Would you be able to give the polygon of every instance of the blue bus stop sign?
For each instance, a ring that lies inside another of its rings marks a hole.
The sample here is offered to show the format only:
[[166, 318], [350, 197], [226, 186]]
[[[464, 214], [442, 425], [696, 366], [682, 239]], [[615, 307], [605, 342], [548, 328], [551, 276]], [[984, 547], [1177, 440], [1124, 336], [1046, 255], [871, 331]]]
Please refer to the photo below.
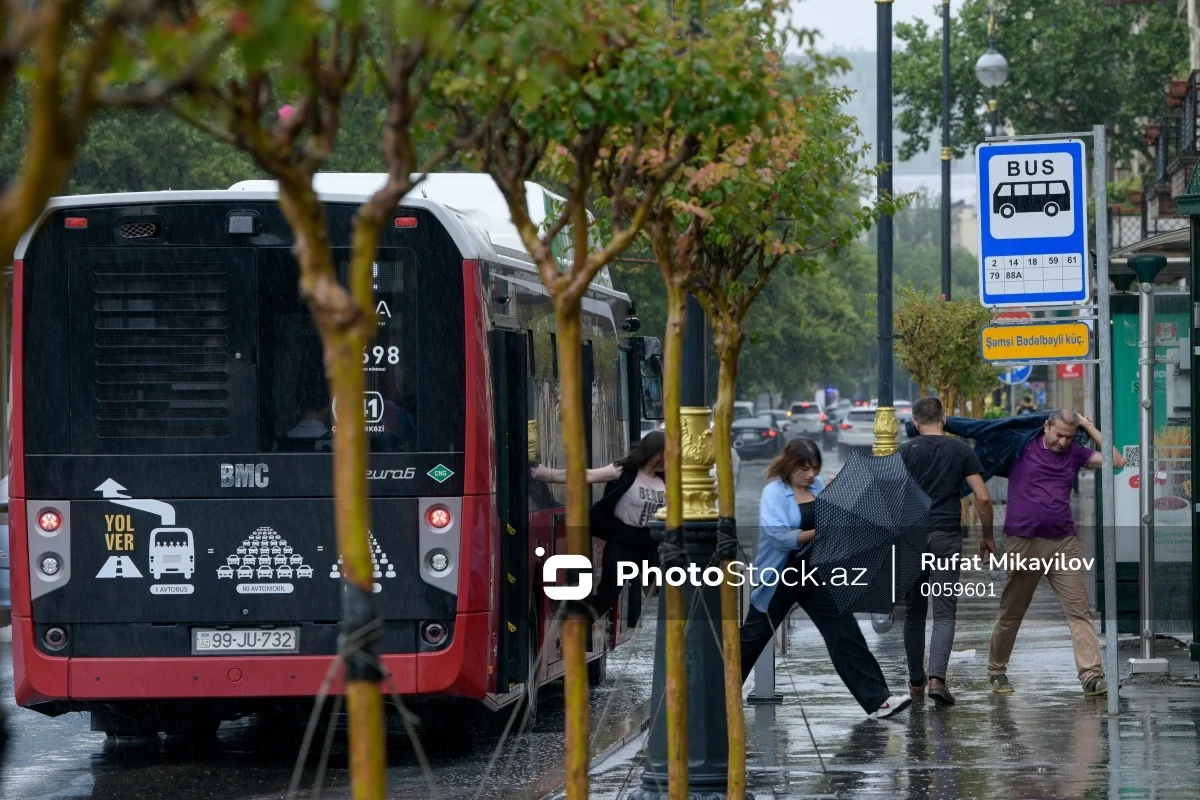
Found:
[[1000, 374], [1000, 380], [1007, 385], [1019, 385], [1025, 383], [1031, 375], [1032, 369], [1032, 365], [1027, 364], [1021, 366], [1008, 368]]
[[982, 305], [992, 307], [1085, 304], [1089, 299], [1087, 232], [1087, 198], [1085, 184], [1085, 147], [1079, 139], [1035, 142], [988, 143], [980, 145], [976, 150], [980, 235], [980, 296]]

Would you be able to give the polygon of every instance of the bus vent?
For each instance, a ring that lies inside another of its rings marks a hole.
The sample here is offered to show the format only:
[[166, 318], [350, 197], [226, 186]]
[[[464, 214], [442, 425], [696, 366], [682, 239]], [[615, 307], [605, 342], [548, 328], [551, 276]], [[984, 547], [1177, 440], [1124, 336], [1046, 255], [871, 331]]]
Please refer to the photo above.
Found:
[[226, 266], [216, 263], [93, 265], [94, 342], [96, 357], [94, 393], [96, 432], [101, 439], [208, 439], [229, 437], [230, 392], [229, 278]]
[[125, 238], [134, 239], [155, 238], [158, 234], [158, 224], [150, 222], [136, 222], [121, 225], [119, 229], [120, 235]]

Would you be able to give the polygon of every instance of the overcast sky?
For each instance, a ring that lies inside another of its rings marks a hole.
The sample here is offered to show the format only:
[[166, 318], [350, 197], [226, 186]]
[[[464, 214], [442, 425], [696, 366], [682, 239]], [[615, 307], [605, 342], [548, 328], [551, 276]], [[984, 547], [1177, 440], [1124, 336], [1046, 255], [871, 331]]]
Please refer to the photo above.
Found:
[[[822, 35], [817, 44], [820, 50], [861, 50], [874, 51], [876, 47], [876, 3], [872, 0], [791, 0], [793, 20], [797, 27], [818, 29]], [[931, 22], [941, 19], [941, 0], [896, 0], [893, 4], [893, 23], [920, 17]], [[951, 13], [956, 13], [961, 7], [963, 0], [951, 0]]]

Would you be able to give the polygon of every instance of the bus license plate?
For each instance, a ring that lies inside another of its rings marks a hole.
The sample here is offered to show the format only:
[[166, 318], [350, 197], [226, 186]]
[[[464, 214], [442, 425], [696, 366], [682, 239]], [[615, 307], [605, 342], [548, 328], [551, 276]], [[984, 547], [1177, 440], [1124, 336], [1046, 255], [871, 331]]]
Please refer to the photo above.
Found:
[[286, 628], [284, 629], [237, 629], [233, 630], [193, 629], [193, 654], [220, 654], [234, 652], [298, 653], [298, 628]]

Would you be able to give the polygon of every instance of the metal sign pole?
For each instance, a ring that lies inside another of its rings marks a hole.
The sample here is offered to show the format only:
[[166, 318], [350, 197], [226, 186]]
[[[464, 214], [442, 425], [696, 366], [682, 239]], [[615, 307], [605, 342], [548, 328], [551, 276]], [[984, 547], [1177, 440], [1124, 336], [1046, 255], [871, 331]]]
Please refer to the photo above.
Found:
[[1106, 214], [1102, 211], [1107, 208], [1107, 154], [1105, 125], [1098, 125], [1093, 128], [1094, 141], [1093, 184], [1096, 213], [1096, 267], [1099, 314], [1098, 334], [1100, 349], [1100, 418], [1102, 459], [1101, 488], [1102, 498], [1101, 521], [1104, 560], [1105, 654], [1105, 670], [1109, 684], [1107, 699], [1108, 713], [1114, 717], [1119, 713], [1119, 681], [1116, 566], [1115, 481], [1113, 462], [1113, 381], [1111, 311], [1109, 283], [1109, 246]]
[[1155, 506], [1154, 411], [1154, 375], [1156, 339], [1154, 316], [1154, 282], [1158, 272], [1165, 266], [1165, 258], [1157, 255], [1139, 255], [1130, 259], [1130, 265], [1139, 279], [1139, 380], [1140, 384], [1139, 465], [1140, 554], [1139, 591], [1141, 625], [1141, 659], [1130, 659], [1131, 673], [1169, 672], [1168, 659], [1154, 657], [1154, 510]]

